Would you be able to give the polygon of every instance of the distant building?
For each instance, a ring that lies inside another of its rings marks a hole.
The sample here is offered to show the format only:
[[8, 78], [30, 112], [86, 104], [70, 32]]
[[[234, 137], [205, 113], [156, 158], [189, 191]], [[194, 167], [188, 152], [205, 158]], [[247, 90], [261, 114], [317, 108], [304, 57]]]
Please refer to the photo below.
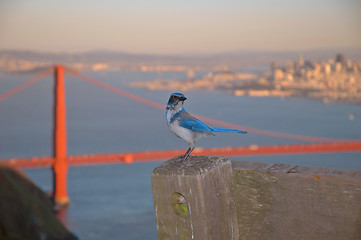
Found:
[[331, 65], [329, 63], [325, 63], [327, 64], [324, 64], [323, 69], [324, 73], [327, 75], [329, 75], [331, 72]]
[[335, 72], [337, 72], [337, 73], [341, 72], [343, 66], [341, 62], [336, 62], [335, 67]]
[[108, 64], [104, 63], [96, 63], [98, 64], [93, 64], [92, 66], [92, 70], [95, 71], [104, 71], [108, 69], [109, 68]]
[[352, 70], [352, 61], [351, 60], [347, 60], [346, 64], [347, 68], [348, 71]]
[[336, 64], [337, 62], [341, 63], [342, 66], [346, 65], [345, 64], [345, 60], [344, 55], [339, 53], [338, 55], [337, 53], [336, 60]]
[[309, 69], [313, 69], [314, 65], [313, 67], [313, 62], [309, 61], [305, 61], [305, 64], [304, 65], [306, 69], [308, 68]]
[[303, 67], [304, 66], [304, 62], [302, 54], [299, 55], [298, 65], [299, 67]]
[[276, 69], [273, 73], [273, 80], [276, 82], [282, 80], [283, 80], [284, 76], [284, 74], [282, 70], [280, 69]]
[[273, 73], [277, 68], [277, 64], [274, 60], [272, 63], [271, 61], [271, 69]]
[[358, 65], [355, 63], [353, 63], [353, 67], [352, 68], [354, 73], [357, 74], [358, 72]]
[[187, 74], [187, 76], [189, 80], [193, 80], [195, 76], [195, 73], [193, 69], [188, 69]]
[[321, 65], [317, 63], [315, 63], [314, 66], [314, 76], [316, 76], [320, 74], [321, 70]]
[[295, 72], [294, 71], [294, 63], [291, 61], [287, 61], [286, 64], [286, 72], [291, 73]]

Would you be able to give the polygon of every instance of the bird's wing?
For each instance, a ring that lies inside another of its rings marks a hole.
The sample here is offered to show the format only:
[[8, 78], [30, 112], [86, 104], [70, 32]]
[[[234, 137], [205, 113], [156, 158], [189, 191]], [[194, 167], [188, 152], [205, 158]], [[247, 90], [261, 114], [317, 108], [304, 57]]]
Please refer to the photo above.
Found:
[[195, 131], [207, 132], [211, 133], [212, 131], [213, 130], [196, 118], [192, 117], [188, 112], [182, 112], [176, 120], [178, 121], [179, 125], [185, 128]]

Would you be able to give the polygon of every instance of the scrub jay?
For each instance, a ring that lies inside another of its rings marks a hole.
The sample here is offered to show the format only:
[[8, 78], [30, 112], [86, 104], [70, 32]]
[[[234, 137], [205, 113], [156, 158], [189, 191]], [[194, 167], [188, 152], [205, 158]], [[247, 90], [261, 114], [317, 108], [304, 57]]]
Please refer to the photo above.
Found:
[[213, 133], [218, 132], [240, 133], [244, 134], [248, 132], [244, 131], [238, 130], [235, 129], [219, 128], [213, 128], [209, 127], [197, 118], [191, 116], [183, 107], [183, 103], [187, 98], [183, 94], [179, 93], [173, 93], [170, 97], [166, 109], [166, 117], [168, 126], [171, 132], [173, 132], [176, 136], [181, 138], [187, 142], [190, 146], [185, 154], [183, 158], [180, 162], [187, 159], [195, 147], [195, 142], [199, 139], [206, 136], [211, 135], [216, 135]]

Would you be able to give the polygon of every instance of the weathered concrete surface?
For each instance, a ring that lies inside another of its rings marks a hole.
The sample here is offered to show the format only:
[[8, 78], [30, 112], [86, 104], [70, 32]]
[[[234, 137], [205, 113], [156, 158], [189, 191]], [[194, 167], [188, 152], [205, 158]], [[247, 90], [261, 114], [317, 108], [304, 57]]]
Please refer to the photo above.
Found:
[[229, 160], [222, 157], [194, 156], [187, 160], [178, 164], [179, 158], [175, 158], [166, 162], [152, 172], [152, 185], [154, 204], [157, 226], [159, 240], [170, 239], [170, 240], [181, 239], [207, 239], [212, 240], [225, 239], [230, 240], [239, 238], [236, 210], [232, 196], [231, 190], [233, 185], [232, 180], [232, 166]]
[[303, 167], [280, 164], [270, 164], [246, 162], [232, 162], [233, 170], [233, 197], [236, 204], [239, 228], [240, 239], [251, 240], [275, 239], [280, 240], [298, 239], [361, 240], [361, 171], [340, 170], [310, 167]]
[[36, 186], [20, 172], [9, 167], [0, 165], [0, 239], [3, 240], [24, 239], [35, 240], [72, 240], [77, 238], [68, 231], [65, 228], [56, 218], [52, 208], [52, 204], [47, 195]]

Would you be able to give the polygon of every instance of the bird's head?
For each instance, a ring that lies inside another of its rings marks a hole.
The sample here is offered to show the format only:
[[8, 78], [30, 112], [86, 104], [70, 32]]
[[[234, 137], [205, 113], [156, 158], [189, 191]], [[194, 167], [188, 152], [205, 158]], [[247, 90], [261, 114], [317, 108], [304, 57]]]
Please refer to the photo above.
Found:
[[178, 110], [178, 107], [180, 111], [183, 107], [183, 104], [184, 102], [187, 98], [181, 93], [174, 93], [170, 96], [166, 109], [169, 110], [167, 109]]

